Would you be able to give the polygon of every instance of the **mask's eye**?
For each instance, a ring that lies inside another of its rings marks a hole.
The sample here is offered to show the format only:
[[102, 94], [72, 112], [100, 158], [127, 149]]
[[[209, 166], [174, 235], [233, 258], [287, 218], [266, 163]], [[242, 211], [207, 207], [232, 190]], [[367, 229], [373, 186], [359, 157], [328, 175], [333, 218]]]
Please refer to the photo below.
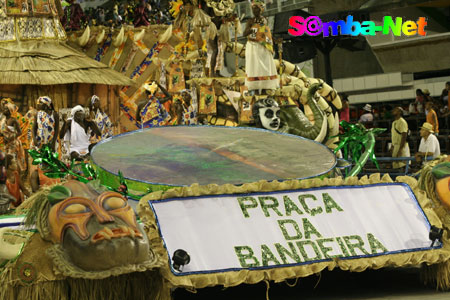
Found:
[[85, 213], [90, 211], [91, 210], [87, 207], [81, 204], [73, 204], [71, 205], [70, 205], [64, 209], [64, 213], [68, 214], [72, 214]]
[[111, 197], [103, 201], [103, 205], [106, 210], [112, 210], [121, 208], [125, 207], [127, 203], [124, 199], [117, 197]]
[[280, 117], [280, 111], [279, 109], [276, 113], [276, 117]]
[[269, 109], [267, 111], [266, 109], [265, 116], [267, 118], [272, 118], [274, 114], [273, 110]]

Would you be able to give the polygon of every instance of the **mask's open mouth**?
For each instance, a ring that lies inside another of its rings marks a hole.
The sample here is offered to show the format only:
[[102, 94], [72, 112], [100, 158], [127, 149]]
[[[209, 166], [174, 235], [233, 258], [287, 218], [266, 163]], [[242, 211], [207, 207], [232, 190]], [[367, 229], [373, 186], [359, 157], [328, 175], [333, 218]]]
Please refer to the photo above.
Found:
[[114, 238], [119, 238], [128, 236], [134, 238], [142, 238], [142, 234], [137, 230], [127, 226], [122, 226], [115, 228], [111, 228], [105, 227], [103, 228], [95, 234], [94, 235], [91, 239], [92, 242], [95, 243], [102, 240], [110, 240]]
[[275, 128], [279, 127], [280, 123], [280, 121], [276, 119], [274, 120], [270, 123], [270, 127]]

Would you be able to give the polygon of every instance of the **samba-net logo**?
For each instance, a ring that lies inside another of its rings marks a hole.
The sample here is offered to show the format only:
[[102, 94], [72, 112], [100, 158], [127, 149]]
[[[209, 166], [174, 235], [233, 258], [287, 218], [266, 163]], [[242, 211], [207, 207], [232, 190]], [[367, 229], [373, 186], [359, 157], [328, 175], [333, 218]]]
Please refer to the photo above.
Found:
[[303, 36], [301, 35], [317, 36], [321, 34], [325, 37], [343, 35], [350, 35], [354, 36], [363, 35], [374, 36], [378, 33], [382, 33], [383, 35], [387, 35], [391, 32], [396, 36], [400, 36], [402, 33], [407, 36], [413, 36], [415, 35], [426, 36], [425, 28], [427, 25], [427, 21], [425, 17], [421, 17], [416, 21], [409, 20], [405, 21], [400, 17], [396, 17], [394, 21], [392, 16], [384, 16], [382, 25], [377, 25], [372, 21], [368, 21], [358, 22], [353, 20], [353, 16], [349, 15], [345, 22], [344, 20], [324, 22], [317, 16], [311, 16], [305, 19], [300, 16], [292, 16], [289, 20], [289, 24], [291, 28], [288, 29], [289, 34], [293, 36]]

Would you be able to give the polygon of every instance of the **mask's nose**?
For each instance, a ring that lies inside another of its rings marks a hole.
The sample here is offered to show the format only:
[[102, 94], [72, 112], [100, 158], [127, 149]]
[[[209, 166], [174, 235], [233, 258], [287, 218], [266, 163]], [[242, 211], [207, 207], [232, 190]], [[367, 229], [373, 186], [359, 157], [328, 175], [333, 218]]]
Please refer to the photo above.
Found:
[[100, 223], [104, 223], [113, 222], [114, 220], [114, 218], [103, 209], [100, 209], [96, 211], [95, 214], [99, 222]]

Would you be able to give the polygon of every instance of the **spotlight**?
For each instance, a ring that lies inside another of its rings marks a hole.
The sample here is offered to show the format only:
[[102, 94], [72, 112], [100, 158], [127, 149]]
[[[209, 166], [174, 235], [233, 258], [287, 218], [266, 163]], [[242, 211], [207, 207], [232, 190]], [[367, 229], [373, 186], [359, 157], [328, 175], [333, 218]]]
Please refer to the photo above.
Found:
[[190, 258], [189, 254], [185, 251], [181, 249], [179, 249], [175, 251], [172, 258], [173, 264], [173, 268], [178, 271], [181, 272], [183, 268], [183, 266], [189, 264], [190, 260]]
[[433, 226], [431, 226], [429, 234], [429, 238], [432, 242], [432, 243], [430, 247], [433, 247], [435, 242], [437, 240], [442, 243], [443, 230], [444, 229]]

